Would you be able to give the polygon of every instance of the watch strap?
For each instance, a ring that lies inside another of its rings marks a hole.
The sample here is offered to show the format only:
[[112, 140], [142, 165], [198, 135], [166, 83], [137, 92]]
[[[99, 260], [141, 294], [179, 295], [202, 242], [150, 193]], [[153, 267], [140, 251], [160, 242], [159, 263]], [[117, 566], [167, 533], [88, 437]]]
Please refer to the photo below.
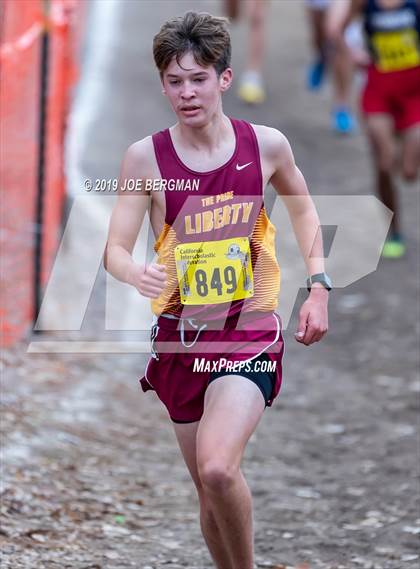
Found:
[[310, 291], [313, 283], [317, 282], [323, 285], [326, 290], [329, 291], [332, 289], [332, 285], [331, 280], [326, 273], [318, 273], [311, 276], [307, 279], [307, 287], [308, 291]]

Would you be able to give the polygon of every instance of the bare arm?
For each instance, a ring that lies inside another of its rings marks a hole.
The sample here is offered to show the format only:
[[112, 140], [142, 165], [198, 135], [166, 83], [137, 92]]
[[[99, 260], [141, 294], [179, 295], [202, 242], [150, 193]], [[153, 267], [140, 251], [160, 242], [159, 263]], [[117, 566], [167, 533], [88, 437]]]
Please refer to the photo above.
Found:
[[302, 173], [296, 165], [289, 143], [284, 136], [278, 133], [276, 142], [277, 150], [277, 159], [275, 172], [270, 180], [277, 192], [282, 198], [287, 208], [300, 249], [309, 275], [324, 272], [323, 245], [319, 218]]
[[[268, 152], [272, 156], [274, 172], [270, 180], [277, 192], [283, 199], [287, 208], [298, 244], [301, 252], [309, 275], [325, 272], [322, 236], [318, 214], [309, 193], [304, 177], [296, 165], [290, 146], [286, 138], [278, 131], [270, 128]], [[297, 340], [307, 345], [320, 340], [326, 333], [328, 326], [327, 306], [328, 302], [328, 292], [320, 283], [314, 283], [308, 298], [300, 310], [298, 331], [295, 336]]]
[[343, 36], [346, 29], [353, 20], [360, 16], [366, 4], [366, 0], [346, 0], [347, 4], [347, 9], [341, 11], [340, 18], [337, 18], [335, 25], [332, 31], [335, 32], [341, 36]]
[[111, 216], [104, 262], [105, 269], [118, 280], [132, 285], [144, 296], [156, 298], [163, 289], [166, 283], [166, 270], [162, 265], [152, 264], [146, 267], [135, 263], [132, 257], [132, 252], [147, 209], [150, 201], [150, 193], [143, 190], [131, 193], [127, 193], [121, 190], [126, 179], [145, 180], [150, 177], [147, 167], [146, 145], [141, 141], [130, 146], [125, 155], [123, 160], [119, 182], [119, 189], [117, 201]]

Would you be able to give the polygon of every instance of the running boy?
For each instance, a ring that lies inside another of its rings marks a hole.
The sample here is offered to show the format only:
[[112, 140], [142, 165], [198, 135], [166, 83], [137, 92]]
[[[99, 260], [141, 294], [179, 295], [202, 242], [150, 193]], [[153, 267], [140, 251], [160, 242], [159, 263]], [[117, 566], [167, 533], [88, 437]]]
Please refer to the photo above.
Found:
[[[352, 0], [349, 10], [332, 34], [336, 41], [342, 41], [343, 30], [352, 19], [358, 16], [363, 18], [366, 37], [371, 58], [367, 73], [367, 80], [362, 94], [361, 107], [366, 121], [367, 131], [373, 154], [376, 177], [377, 192], [386, 206], [394, 213], [390, 233], [383, 249], [382, 255], [387, 258], [398, 258], [404, 255], [406, 246], [400, 227], [400, 216], [394, 178], [400, 163], [402, 174], [406, 180], [411, 181], [418, 179], [420, 160], [420, 10], [418, 0]], [[402, 159], [396, 161], [397, 133], [402, 139]]]
[[[198, 492], [202, 532], [215, 565], [221, 569], [253, 569], [253, 531], [251, 494], [240, 468], [245, 445], [256, 427], [266, 406], [270, 406], [280, 390], [283, 346], [279, 317], [275, 312], [280, 281], [274, 246], [275, 229], [264, 210], [263, 189], [270, 181], [280, 195], [290, 198], [286, 202], [308, 270], [310, 295], [301, 308], [296, 340], [306, 345], [319, 341], [327, 331], [327, 303], [329, 280], [325, 274], [318, 217], [301, 173], [296, 166], [287, 139], [277, 130], [229, 118], [222, 111], [222, 96], [232, 83], [230, 39], [225, 19], [202, 13], [189, 12], [184, 16], [166, 22], [154, 39], [153, 51], [163, 90], [178, 120], [174, 126], [137, 142], [127, 150], [121, 170], [121, 189], [126, 179], [144, 180], [144, 189], [154, 180], [161, 181], [166, 191], [143, 191], [128, 196], [120, 192], [111, 220], [104, 266], [114, 277], [135, 287], [142, 295], [151, 298], [155, 321], [152, 331], [152, 355], [141, 381], [143, 391], [154, 390], [166, 407], [185, 461]], [[133, 261], [131, 254], [149, 201], [151, 205], [151, 221], [157, 240], [158, 262], [142, 267]], [[167, 191], [176, 187], [185, 191]]]

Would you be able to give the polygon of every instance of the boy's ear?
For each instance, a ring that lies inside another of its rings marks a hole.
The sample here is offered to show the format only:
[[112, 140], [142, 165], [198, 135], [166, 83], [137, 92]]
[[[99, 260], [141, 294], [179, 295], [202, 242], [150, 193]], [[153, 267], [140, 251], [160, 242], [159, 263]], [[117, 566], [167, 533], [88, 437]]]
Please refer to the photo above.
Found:
[[226, 68], [228, 69], [224, 70], [220, 76], [220, 84], [222, 92], [223, 92], [229, 89], [232, 83], [233, 77], [233, 72], [231, 68]]
[[160, 77], [162, 89], [162, 94], [166, 95], [166, 89], [165, 89], [163, 76], [161, 75]]

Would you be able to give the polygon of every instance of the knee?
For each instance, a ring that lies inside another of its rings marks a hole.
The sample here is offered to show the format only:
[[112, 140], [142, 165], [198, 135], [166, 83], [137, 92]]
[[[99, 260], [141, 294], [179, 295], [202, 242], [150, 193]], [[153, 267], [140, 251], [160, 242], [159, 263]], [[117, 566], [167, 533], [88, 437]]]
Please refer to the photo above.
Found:
[[335, 54], [339, 53], [341, 54], [346, 51], [346, 44], [343, 35], [338, 27], [333, 23], [327, 22], [325, 28], [326, 39], [329, 47]]
[[265, 15], [265, 8], [264, 4], [259, 2], [255, 2], [251, 7], [249, 18], [250, 25], [253, 27], [260, 27], [264, 25]]
[[376, 164], [379, 174], [384, 175], [393, 175], [395, 168], [395, 158], [393, 154], [389, 153], [382, 153], [377, 156]]
[[388, 180], [393, 179], [394, 170], [390, 164], [385, 162], [381, 162], [375, 161], [375, 170], [376, 182], [381, 186]]
[[408, 182], [413, 182], [417, 180], [418, 178], [418, 171], [417, 167], [410, 166], [406, 165], [404, 165], [402, 173], [403, 175], [404, 180]]
[[390, 174], [394, 171], [396, 164], [396, 155], [395, 146], [390, 141], [382, 140], [376, 135], [375, 135], [368, 129], [373, 155], [374, 162], [376, 165], [377, 170], [385, 174]]
[[217, 493], [222, 493], [227, 491], [233, 484], [235, 477], [235, 472], [227, 463], [220, 461], [208, 461], [199, 466], [199, 473], [202, 486], [205, 491], [209, 491]]

